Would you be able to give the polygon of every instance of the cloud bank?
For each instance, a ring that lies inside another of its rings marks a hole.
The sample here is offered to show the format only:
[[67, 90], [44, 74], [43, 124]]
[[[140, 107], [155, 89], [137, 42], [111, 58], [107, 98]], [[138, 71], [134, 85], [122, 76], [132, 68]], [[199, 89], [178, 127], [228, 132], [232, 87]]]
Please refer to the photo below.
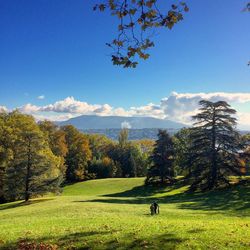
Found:
[[[149, 104], [137, 107], [130, 107], [128, 110], [121, 107], [115, 108], [108, 104], [90, 104], [86, 102], [78, 100], [71, 96], [48, 105], [43, 106], [39, 106], [28, 103], [18, 108], [21, 112], [34, 115], [39, 120], [47, 119], [57, 121], [66, 120], [70, 118], [82, 115], [119, 116], [146, 116], [175, 121], [187, 124], [192, 124], [191, 116], [197, 113], [199, 108], [198, 102], [203, 99], [211, 101], [217, 101], [221, 100], [226, 101], [233, 107], [236, 107], [238, 120], [241, 128], [250, 129], [250, 93], [228, 93], [224, 92], [202, 93], [182, 93], [172, 92], [170, 95], [161, 99], [158, 104], [149, 103]], [[0, 106], [0, 111], [7, 111], [6, 106]], [[245, 110], [249, 107], [249, 112]]]
[[[235, 104], [242, 105], [250, 102], [250, 93], [226, 93], [222, 92], [206, 93], [182, 93], [172, 92], [170, 96], [162, 99], [161, 102], [161, 107], [164, 111], [164, 113], [168, 119], [177, 121], [189, 124], [191, 121], [191, 116], [197, 113], [199, 108], [198, 104], [200, 100], [208, 100], [213, 102], [222, 100], [227, 102], [234, 107]], [[250, 114], [245, 113], [245, 115], [249, 115]], [[250, 124], [250, 119], [248, 123]]]

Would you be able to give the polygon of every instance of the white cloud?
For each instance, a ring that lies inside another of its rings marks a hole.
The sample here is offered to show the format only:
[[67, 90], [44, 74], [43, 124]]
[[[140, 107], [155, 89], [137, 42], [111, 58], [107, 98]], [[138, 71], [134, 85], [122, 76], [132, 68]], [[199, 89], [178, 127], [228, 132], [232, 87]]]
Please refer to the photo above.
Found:
[[97, 114], [104, 115], [109, 115], [111, 114], [113, 109], [110, 105], [106, 104], [103, 105], [95, 109], [93, 112]]
[[59, 101], [58, 101], [53, 104], [41, 107], [40, 110], [41, 111], [51, 112], [51, 111], [60, 113], [87, 114], [94, 112], [95, 109], [101, 108], [101, 105], [91, 105], [85, 102], [78, 101], [73, 98], [75, 97], [68, 97], [63, 100]]
[[161, 107], [160, 105], [156, 105], [152, 103], [149, 103], [148, 105], [137, 107], [131, 107], [130, 110], [131, 115], [136, 116], [148, 116], [158, 118], [164, 118], [165, 116], [164, 112]]
[[40, 107], [36, 106], [37, 105], [33, 105], [29, 103], [23, 106], [18, 108], [19, 111], [23, 113], [30, 114], [32, 114], [40, 111]]
[[126, 121], [125, 121], [121, 123], [121, 128], [124, 129], [131, 129], [132, 127], [130, 123]]
[[[19, 108], [21, 112], [34, 115], [38, 119], [42, 120], [47, 119], [56, 121], [65, 120], [81, 115], [120, 116], [147, 116], [164, 119], [164, 118], [186, 124], [191, 124], [192, 122], [191, 117], [198, 112], [199, 106], [199, 101], [203, 99], [214, 101], [224, 100], [230, 103], [233, 107], [236, 106], [238, 111], [237, 116], [240, 126], [240, 128], [250, 129], [250, 112], [244, 112], [244, 111], [248, 105], [250, 108], [250, 93], [226, 93], [222, 92], [206, 93], [182, 93], [172, 92], [169, 96], [164, 98], [157, 104], [150, 103], [144, 106], [132, 107], [125, 109], [121, 107], [115, 108], [108, 104], [89, 104], [89, 103], [77, 100], [73, 97], [68, 97], [51, 104], [43, 106], [37, 106], [29, 103]], [[0, 105], [0, 110], [8, 111], [6, 107]]]
[[4, 112], [8, 112], [8, 110], [6, 106], [0, 106], [0, 113]]
[[[221, 100], [229, 102], [232, 106], [237, 103], [243, 104], [244, 103], [250, 102], [250, 93], [226, 93], [222, 92], [208, 93], [180, 93], [172, 92], [170, 96], [162, 99], [161, 102], [161, 107], [165, 114], [167, 119], [169, 119], [189, 124], [191, 123], [191, 116], [198, 112], [199, 104], [198, 106], [199, 101], [203, 99], [215, 102]], [[250, 126], [250, 120], [249, 123]]]
[[45, 98], [45, 96], [43, 95], [41, 95], [36, 98], [40, 100], [46, 99]]
[[239, 129], [245, 130], [249, 130], [250, 128], [250, 112], [244, 112], [246, 113], [240, 112], [238, 112], [237, 115], [238, 122], [239, 126], [238, 125]]

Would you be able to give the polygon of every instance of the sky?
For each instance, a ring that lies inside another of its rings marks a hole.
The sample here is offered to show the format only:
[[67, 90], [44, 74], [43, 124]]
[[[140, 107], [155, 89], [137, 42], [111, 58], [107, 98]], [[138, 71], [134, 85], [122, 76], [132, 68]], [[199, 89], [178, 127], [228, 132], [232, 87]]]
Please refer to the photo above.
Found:
[[[112, 65], [110, 58], [111, 50], [104, 44], [113, 40], [117, 33], [117, 19], [106, 13], [93, 12], [93, 5], [100, 0], [0, 0], [0, 110], [12, 110], [18, 107], [22, 112], [32, 114], [38, 119], [62, 120], [84, 114], [138, 116], [150, 116], [169, 119], [189, 124], [191, 115], [197, 112], [199, 100], [203, 98], [211, 100], [226, 100], [237, 110], [240, 128], [245, 129], [250, 129], [250, 67], [246, 65], [250, 59], [250, 12], [241, 12], [247, 1], [243, 0], [187, 0], [190, 11], [185, 14], [183, 21], [179, 23], [171, 30], [160, 30], [154, 39], [156, 46], [150, 50], [151, 59], [141, 62], [136, 69], [125, 69]], [[166, 2], [167, 10], [175, 0], [160, 0]]]

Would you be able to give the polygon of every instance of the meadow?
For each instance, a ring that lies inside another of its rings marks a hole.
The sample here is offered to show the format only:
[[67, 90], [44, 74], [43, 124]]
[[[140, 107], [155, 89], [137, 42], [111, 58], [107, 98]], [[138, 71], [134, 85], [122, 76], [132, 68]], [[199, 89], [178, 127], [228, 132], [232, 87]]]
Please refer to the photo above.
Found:
[[[13, 202], [0, 205], [0, 249], [140, 249], [250, 249], [250, 184], [238, 185], [225, 190], [213, 191], [206, 193], [197, 193], [193, 194], [186, 192], [188, 187], [180, 182], [173, 187], [159, 188], [145, 187], [143, 184], [144, 178], [120, 178], [115, 179], [105, 179], [88, 181], [66, 186], [60, 196], [49, 196], [25, 202]], [[157, 201], [160, 205], [160, 214], [155, 216], [149, 215], [149, 206], [152, 201]]]

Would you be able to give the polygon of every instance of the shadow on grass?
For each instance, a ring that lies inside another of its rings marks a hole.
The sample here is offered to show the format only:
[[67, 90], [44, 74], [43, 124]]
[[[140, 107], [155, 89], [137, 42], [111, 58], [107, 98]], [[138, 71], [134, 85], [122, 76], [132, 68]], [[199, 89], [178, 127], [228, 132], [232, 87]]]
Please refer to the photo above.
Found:
[[180, 203], [178, 208], [186, 209], [203, 210], [207, 210], [222, 211], [220, 212], [227, 211], [244, 212], [244, 209], [247, 213], [250, 208], [250, 183], [246, 183], [244, 184], [240, 184], [232, 186], [231, 187], [219, 190], [207, 192], [208, 193], [185, 193], [177, 194], [167, 197], [164, 201], [171, 203]]
[[173, 190], [173, 189], [177, 189], [183, 186], [183, 181], [181, 180], [174, 185], [170, 186], [145, 186], [147, 185], [138, 186], [126, 191], [113, 194], [101, 195], [104, 197], [147, 197], [155, 195], [155, 194], [159, 194], [169, 192]]
[[[248, 183], [236, 185], [224, 189], [203, 193], [199, 192], [195, 193], [190, 193], [186, 192], [174, 194], [168, 194], [169, 189], [165, 191], [161, 190], [157, 192], [155, 188], [151, 192], [152, 196], [155, 193], [166, 192], [167, 196], [159, 197], [155, 198], [150, 196], [150, 190], [146, 190], [150, 187], [136, 187], [128, 191], [111, 195], [105, 195], [111, 198], [103, 198], [77, 202], [100, 202], [105, 203], [128, 204], [149, 204], [155, 200], [157, 200], [159, 203], [176, 204], [178, 208], [185, 209], [201, 210], [212, 211], [210, 210], [217, 211], [226, 212], [230, 211], [235, 212], [243, 212], [250, 209], [250, 183]], [[145, 197], [141, 196], [145, 195]], [[120, 199], [120, 197], [124, 199]]]
[[0, 205], [0, 211], [3, 210], [15, 208], [19, 207], [26, 206], [34, 204], [43, 202], [51, 200], [53, 200], [53, 198], [48, 198], [46, 199], [40, 199], [32, 200], [25, 202], [27, 201], [15, 202], [14, 202], [3, 204]]
[[[179, 237], [174, 234], [167, 233], [163, 234], [152, 235], [148, 237], [139, 237], [139, 235], [129, 234], [125, 234], [118, 237], [114, 235], [112, 229], [111, 231], [107, 230], [108, 231], [98, 231], [78, 232], [70, 234], [66, 234], [62, 236], [58, 237], [53, 237], [31, 238], [21, 239], [17, 242], [13, 242], [2, 246], [1, 249], [19, 249], [20, 243], [24, 248], [21, 249], [40, 249], [39, 246], [42, 245], [47, 248], [40, 248], [43, 249], [115, 249], [119, 248], [126, 249], [142, 249], [146, 248], [151, 249], [176, 249], [179, 245], [187, 240]], [[105, 236], [102, 239], [101, 236]]]

